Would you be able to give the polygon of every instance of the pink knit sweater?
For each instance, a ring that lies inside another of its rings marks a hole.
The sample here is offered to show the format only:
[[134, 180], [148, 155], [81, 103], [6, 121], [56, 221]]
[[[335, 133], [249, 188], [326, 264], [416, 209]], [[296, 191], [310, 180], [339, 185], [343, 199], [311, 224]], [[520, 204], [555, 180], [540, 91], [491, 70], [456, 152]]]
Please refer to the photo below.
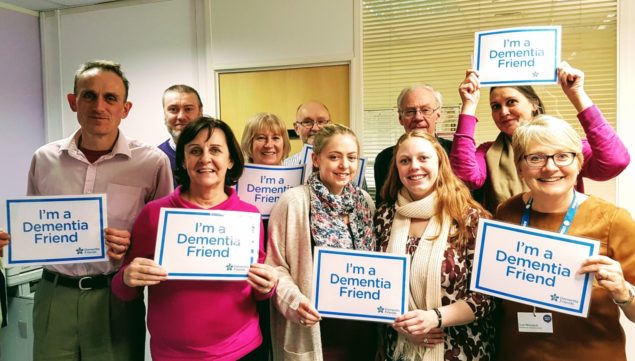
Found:
[[[259, 294], [245, 281], [198, 281], [170, 280], [149, 288], [147, 325], [151, 336], [150, 344], [153, 361], [213, 360], [217, 361], [236, 360], [251, 352], [261, 344], [262, 340], [256, 308], [256, 301], [271, 297], [272, 293], [265, 295]], [[180, 186], [174, 192], [167, 196], [149, 203], [143, 208], [134, 225], [132, 232], [132, 245], [122, 267], [113, 279], [112, 289], [116, 296], [123, 300], [131, 300], [142, 295], [142, 287], [129, 287], [123, 283], [123, 274], [129, 263], [136, 257], [153, 258], [160, 210], [162, 207], [200, 209], [201, 208], [180, 198]], [[240, 200], [233, 189], [226, 188], [229, 199], [211, 209], [249, 212], [258, 213], [257, 208]], [[259, 263], [265, 260], [264, 243], [264, 231], [261, 223]]]

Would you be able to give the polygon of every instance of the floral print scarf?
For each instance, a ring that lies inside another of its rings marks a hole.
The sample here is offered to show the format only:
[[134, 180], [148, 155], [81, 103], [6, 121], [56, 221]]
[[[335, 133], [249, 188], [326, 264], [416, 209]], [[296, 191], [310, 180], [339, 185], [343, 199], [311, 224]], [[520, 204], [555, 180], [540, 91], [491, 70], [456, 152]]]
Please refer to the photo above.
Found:
[[[369, 205], [361, 189], [348, 182], [340, 195], [331, 194], [328, 189], [319, 179], [318, 172], [314, 172], [307, 182], [310, 188], [310, 213], [311, 235], [316, 246], [363, 250], [374, 250], [375, 244], [375, 239], [373, 231], [372, 216]], [[349, 225], [345, 224], [343, 215], [348, 215]]]

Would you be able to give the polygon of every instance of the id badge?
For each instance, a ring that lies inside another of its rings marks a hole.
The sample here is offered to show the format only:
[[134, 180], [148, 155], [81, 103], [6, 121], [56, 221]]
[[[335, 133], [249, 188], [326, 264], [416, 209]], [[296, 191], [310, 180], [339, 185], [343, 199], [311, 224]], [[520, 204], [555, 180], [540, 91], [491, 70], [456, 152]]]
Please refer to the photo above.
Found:
[[518, 326], [519, 332], [534, 333], [553, 333], [553, 315], [549, 312], [518, 312]]

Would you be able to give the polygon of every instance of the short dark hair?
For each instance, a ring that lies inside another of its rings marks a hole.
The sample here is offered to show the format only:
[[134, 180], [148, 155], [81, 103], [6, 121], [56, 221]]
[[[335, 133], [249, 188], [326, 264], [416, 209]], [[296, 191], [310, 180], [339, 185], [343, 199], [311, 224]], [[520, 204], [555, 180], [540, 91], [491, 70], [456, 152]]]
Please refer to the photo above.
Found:
[[104, 60], [95, 60], [83, 63], [75, 73], [73, 94], [77, 95], [77, 84], [80, 77], [87, 71], [95, 68], [104, 71], [108, 71], [114, 73], [121, 78], [125, 88], [125, 94], [124, 101], [127, 101], [129, 89], [129, 82], [121, 69], [121, 64], [112, 61]]
[[166, 93], [171, 92], [184, 93], [188, 93], [195, 94], [198, 100], [199, 104], [199, 108], [203, 108], [203, 104], [201, 98], [199, 94], [194, 88], [187, 85], [181, 84], [176, 84], [169, 87], [164, 91], [162, 101], [162, 103]]
[[533, 87], [528, 85], [524, 86], [508, 86], [490, 87], [490, 95], [497, 88], [511, 88], [515, 89], [528, 99], [530, 103], [534, 104], [536, 106], [536, 110], [532, 111], [532, 116], [534, 117], [541, 114], [546, 114], [545, 106]]
[[186, 169], [183, 167], [184, 159], [184, 149], [185, 145], [192, 141], [200, 132], [206, 129], [208, 130], [208, 139], [211, 137], [214, 130], [219, 129], [223, 132], [226, 138], [230, 156], [233, 163], [233, 167], [227, 170], [225, 178], [225, 186], [229, 186], [234, 185], [241, 176], [244, 168], [244, 158], [238, 142], [231, 128], [222, 120], [210, 117], [204, 116], [189, 123], [183, 130], [178, 139], [176, 150], [176, 165], [175, 174], [177, 181], [182, 187], [182, 191], [188, 190], [190, 185], [190, 179]]

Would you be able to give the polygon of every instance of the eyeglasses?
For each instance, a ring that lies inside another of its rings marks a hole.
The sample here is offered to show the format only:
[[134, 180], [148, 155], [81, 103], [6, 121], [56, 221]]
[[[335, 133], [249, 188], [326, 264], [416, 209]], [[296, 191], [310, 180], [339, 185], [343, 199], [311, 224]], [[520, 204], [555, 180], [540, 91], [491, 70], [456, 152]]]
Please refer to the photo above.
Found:
[[299, 124], [306, 128], [311, 128], [315, 126], [317, 123], [318, 127], [322, 127], [325, 125], [330, 124], [331, 120], [317, 120], [317, 121], [310, 119], [304, 119], [304, 120], [297, 122]]
[[439, 109], [439, 107], [435, 108], [434, 109], [425, 107], [420, 107], [422, 108], [408, 108], [401, 111], [402, 115], [407, 118], [413, 118], [420, 112], [424, 117], [428, 117], [433, 114], [433, 113]]
[[531, 167], [544, 167], [551, 158], [556, 166], [561, 167], [568, 166], [572, 164], [577, 154], [578, 153], [572, 152], [562, 152], [551, 155], [539, 154], [540, 153], [524, 155], [523, 157], [528, 165]]

